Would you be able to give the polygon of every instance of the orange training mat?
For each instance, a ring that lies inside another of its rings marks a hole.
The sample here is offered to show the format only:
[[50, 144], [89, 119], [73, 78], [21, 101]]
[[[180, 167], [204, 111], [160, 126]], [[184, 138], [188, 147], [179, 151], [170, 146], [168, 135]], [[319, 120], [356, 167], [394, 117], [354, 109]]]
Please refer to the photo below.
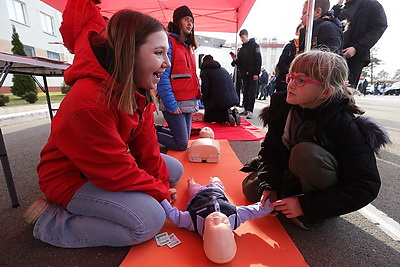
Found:
[[[234, 231], [237, 245], [237, 253], [234, 259], [223, 266], [236, 266], [241, 267], [252, 266], [308, 266], [300, 253], [276, 217], [266, 215], [266, 217], [246, 222]], [[153, 267], [164, 266], [184, 267], [197, 266], [221, 266], [208, 260], [204, 253], [202, 239], [196, 232], [192, 232], [184, 228], [179, 228], [167, 220], [160, 233], [166, 232], [170, 234], [174, 233], [182, 243], [175, 247], [170, 248], [166, 245], [158, 247], [154, 238], [143, 244], [132, 246], [127, 256], [120, 266], [124, 267], [139, 266]], [[242, 165], [230, 146], [228, 140], [219, 140], [221, 147], [221, 155], [219, 163], [192, 163], [188, 161], [188, 151], [179, 152], [171, 151], [167, 153], [181, 161], [185, 169], [183, 177], [175, 186], [178, 192], [178, 201], [173, 205], [183, 210], [188, 202], [187, 181], [188, 177], [194, 177], [197, 182], [203, 185], [208, 184], [210, 176], [219, 176], [225, 185], [228, 199], [235, 205], [245, 205], [250, 204], [244, 197], [241, 191], [241, 183], [247, 174], [239, 171]]]
[[[196, 121], [192, 122], [192, 129], [196, 128], [200, 130], [202, 128], [206, 126], [210, 127], [214, 131], [215, 135], [215, 139], [222, 139], [232, 141], [255, 141], [264, 139], [265, 133], [263, 132], [243, 118], [241, 118], [241, 122], [240, 126], [229, 126], [229, 123], [219, 123], [215, 122], [211, 123], [203, 122], [198, 122]], [[190, 135], [192, 140], [199, 138], [198, 134], [196, 135]]]

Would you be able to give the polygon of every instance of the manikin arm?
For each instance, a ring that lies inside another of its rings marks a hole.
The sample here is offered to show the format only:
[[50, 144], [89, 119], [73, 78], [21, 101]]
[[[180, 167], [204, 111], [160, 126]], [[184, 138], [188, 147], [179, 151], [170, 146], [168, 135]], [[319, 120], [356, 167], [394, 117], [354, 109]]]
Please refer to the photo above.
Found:
[[274, 209], [274, 208], [269, 206], [270, 202], [268, 199], [263, 207], [260, 202], [256, 203], [246, 206], [237, 206], [237, 214], [239, 225], [244, 222], [248, 220], [251, 220], [263, 217], [271, 213]]
[[167, 218], [173, 222], [173, 223], [179, 227], [187, 228], [187, 229], [191, 231], [195, 231], [193, 223], [190, 215], [188, 211], [179, 211], [176, 207], [172, 207], [168, 201], [169, 200], [164, 200], [159, 204], [161, 204], [165, 211]]

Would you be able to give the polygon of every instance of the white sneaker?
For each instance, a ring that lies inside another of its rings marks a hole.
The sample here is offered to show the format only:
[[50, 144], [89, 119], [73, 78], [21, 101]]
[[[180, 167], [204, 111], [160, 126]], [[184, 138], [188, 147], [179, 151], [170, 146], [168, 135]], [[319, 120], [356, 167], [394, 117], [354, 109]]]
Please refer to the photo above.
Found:
[[253, 117], [253, 112], [248, 111], [246, 119], [247, 118], [248, 119], [252, 119]]

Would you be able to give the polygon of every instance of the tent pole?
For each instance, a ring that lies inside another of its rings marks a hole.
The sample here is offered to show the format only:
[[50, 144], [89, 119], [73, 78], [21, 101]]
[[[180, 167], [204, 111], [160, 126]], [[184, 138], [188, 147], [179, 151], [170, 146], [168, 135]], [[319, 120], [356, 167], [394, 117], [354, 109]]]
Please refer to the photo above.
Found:
[[308, 0], [307, 3], [308, 16], [307, 18], [308, 22], [308, 26], [306, 27], [305, 48], [305, 52], [309, 51], [311, 50], [312, 34], [313, 25], [314, 15], [314, 10], [315, 0]]

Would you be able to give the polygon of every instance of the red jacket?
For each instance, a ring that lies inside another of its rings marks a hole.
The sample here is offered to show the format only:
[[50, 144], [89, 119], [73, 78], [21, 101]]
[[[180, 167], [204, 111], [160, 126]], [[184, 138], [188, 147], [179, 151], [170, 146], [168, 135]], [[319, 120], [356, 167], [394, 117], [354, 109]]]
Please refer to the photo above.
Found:
[[196, 72], [196, 63], [193, 49], [192, 46], [188, 47], [178, 42], [174, 37], [169, 35], [172, 45], [172, 58], [171, 62], [173, 63], [171, 70], [171, 81], [172, 89], [174, 93], [176, 100], [185, 100], [197, 98], [202, 98], [198, 87], [200, 86]]
[[[63, 20], [60, 29], [65, 47], [71, 52], [75, 54], [73, 62], [74, 66], [81, 69], [81, 76], [91, 76], [93, 73], [92, 69], [97, 67], [97, 61], [93, 61], [87, 62], [86, 57], [80, 55], [87, 53], [89, 44], [89, 32], [92, 31], [98, 33], [102, 32], [106, 27], [106, 23], [99, 10], [92, 2], [91, 0], [68, 0], [63, 15]], [[65, 77], [65, 82], [70, 86], [74, 82]], [[65, 71], [67, 77], [69, 77], [68, 72], [69, 74], [70, 68]]]
[[[160, 201], [170, 198], [169, 193], [168, 170], [160, 154], [156, 133], [154, 127], [154, 118], [155, 104], [147, 103], [144, 97], [138, 93], [134, 94], [139, 105], [138, 112], [129, 115], [117, 109], [117, 105], [113, 103], [108, 107], [101, 92], [103, 82], [110, 77], [107, 71], [102, 68], [91, 49], [88, 42], [86, 46], [87, 52], [80, 55], [86, 63], [95, 66], [91, 70], [83, 69], [78, 65], [73, 64], [64, 78], [74, 84], [62, 102], [59, 109], [52, 122], [51, 131], [48, 141], [41, 153], [41, 160], [37, 168], [40, 187], [49, 200], [65, 207], [78, 189], [89, 180], [102, 189], [110, 191], [141, 191], [150, 195]], [[91, 71], [91, 75], [87, 76], [87, 71]]]
[[[63, 13], [63, 20], [59, 29], [62, 36], [65, 47], [72, 53], [77, 53], [79, 49], [83, 49], [79, 45], [79, 43], [85, 40], [85, 38], [87, 42], [87, 35], [88, 31], [94, 31], [98, 33], [106, 28], [106, 23], [101, 14], [98, 8], [93, 4], [91, 0], [68, 0]], [[77, 42], [79, 46], [75, 46], [76, 42]]]

